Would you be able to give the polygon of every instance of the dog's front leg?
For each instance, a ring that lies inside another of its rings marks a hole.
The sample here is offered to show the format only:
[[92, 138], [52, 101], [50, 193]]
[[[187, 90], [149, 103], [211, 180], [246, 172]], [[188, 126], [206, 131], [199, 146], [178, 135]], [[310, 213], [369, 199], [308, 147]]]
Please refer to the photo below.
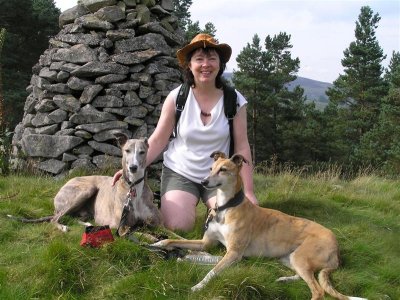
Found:
[[232, 264], [242, 259], [243, 253], [233, 250], [228, 250], [224, 257], [222, 259], [205, 277], [197, 284], [191, 288], [191, 291], [197, 291], [203, 288], [212, 278], [218, 274], [224, 269], [228, 267]]
[[166, 239], [155, 243], [150, 246], [152, 246], [162, 248], [167, 250], [171, 250], [177, 247], [185, 249], [200, 251], [204, 249], [204, 244], [203, 240], [182, 240]]

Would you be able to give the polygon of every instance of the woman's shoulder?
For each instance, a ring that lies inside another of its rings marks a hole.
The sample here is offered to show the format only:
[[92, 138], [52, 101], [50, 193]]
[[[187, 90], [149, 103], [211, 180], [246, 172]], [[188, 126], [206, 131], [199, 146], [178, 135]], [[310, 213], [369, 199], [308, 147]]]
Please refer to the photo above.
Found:
[[181, 84], [169, 92], [168, 97], [169, 98], [175, 99], [174, 100], [175, 103], [177, 98], [177, 97], [180, 90], [183, 85], [184, 84]]
[[235, 89], [237, 96], [237, 103], [238, 107], [242, 107], [243, 105], [247, 104], [247, 101], [245, 97], [236, 89]]

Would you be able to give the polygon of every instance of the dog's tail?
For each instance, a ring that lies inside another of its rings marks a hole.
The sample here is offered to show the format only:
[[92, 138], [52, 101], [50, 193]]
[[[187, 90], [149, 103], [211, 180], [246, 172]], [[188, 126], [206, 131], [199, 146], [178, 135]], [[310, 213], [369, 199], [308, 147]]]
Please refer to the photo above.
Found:
[[6, 216], [12, 219], [17, 220], [24, 223], [35, 223], [50, 222], [53, 217], [54, 216], [47, 216], [36, 219], [29, 219], [21, 217], [17, 217], [12, 215], [7, 214], [9, 215]]
[[354, 297], [344, 295], [337, 291], [332, 285], [329, 278], [329, 274], [336, 269], [329, 268], [325, 268], [320, 271], [320, 272], [318, 276], [318, 280], [321, 286], [324, 290], [326, 292], [332, 296], [333, 297], [340, 300], [367, 300], [366, 298]]

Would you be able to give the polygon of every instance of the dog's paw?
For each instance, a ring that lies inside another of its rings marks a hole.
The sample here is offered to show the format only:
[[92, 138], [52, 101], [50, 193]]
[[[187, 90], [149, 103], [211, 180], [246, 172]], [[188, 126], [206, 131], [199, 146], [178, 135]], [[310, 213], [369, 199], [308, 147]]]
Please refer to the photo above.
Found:
[[201, 290], [203, 288], [203, 284], [199, 283], [197, 284], [191, 288], [191, 291], [194, 292]]
[[162, 240], [155, 243], [149, 245], [151, 246], [161, 248], [166, 248], [167, 244], [167, 240]]
[[299, 275], [296, 274], [296, 275], [285, 277], [281, 277], [277, 279], [276, 278], [276, 282], [288, 282], [295, 281], [301, 279]]
[[68, 232], [69, 231], [69, 227], [65, 225], [61, 225], [60, 228], [62, 232]]

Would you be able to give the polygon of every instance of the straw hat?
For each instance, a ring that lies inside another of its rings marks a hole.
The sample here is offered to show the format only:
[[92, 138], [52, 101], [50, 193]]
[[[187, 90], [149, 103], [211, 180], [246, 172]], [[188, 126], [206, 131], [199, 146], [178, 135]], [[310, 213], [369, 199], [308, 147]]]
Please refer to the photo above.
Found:
[[203, 47], [204, 48], [208, 47], [213, 48], [219, 49], [219, 52], [221, 56], [221, 60], [225, 63], [229, 61], [232, 51], [231, 47], [227, 44], [220, 44], [211, 36], [207, 34], [202, 33], [197, 35], [193, 38], [189, 44], [177, 51], [177, 56], [180, 66], [185, 66], [186, 57], [188, 54], [196, 49]]

